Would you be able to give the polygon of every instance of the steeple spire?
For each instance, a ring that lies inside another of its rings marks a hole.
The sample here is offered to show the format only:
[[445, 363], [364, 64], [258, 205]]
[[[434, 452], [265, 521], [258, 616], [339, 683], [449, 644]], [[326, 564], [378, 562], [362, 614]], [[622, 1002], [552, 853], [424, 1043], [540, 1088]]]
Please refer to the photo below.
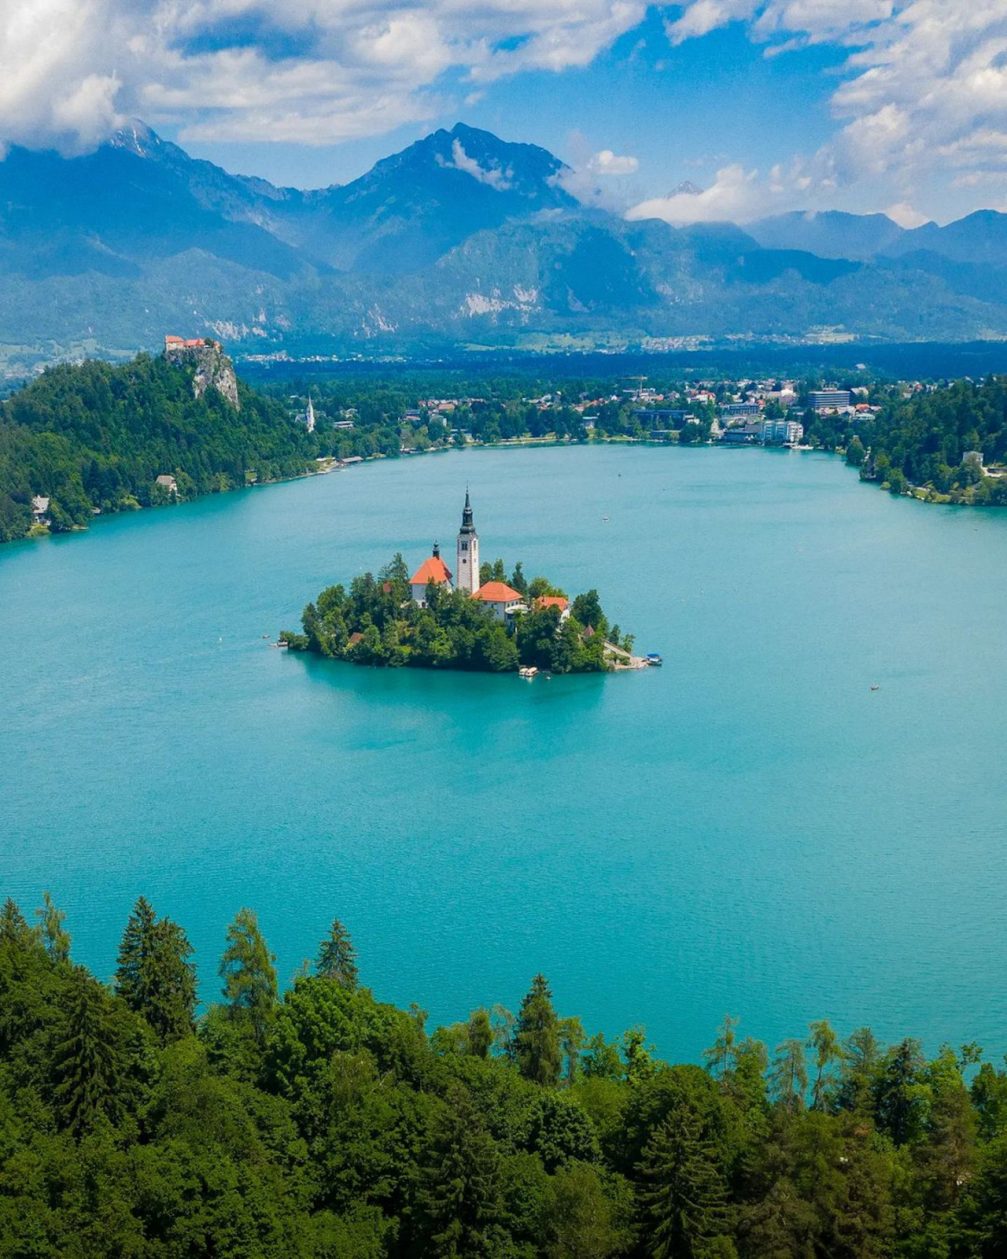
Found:
[[474, 525], [473, 512], [467, 486], [461, 526], [456, 542], [457, 589], [466, 591], [472, 596], [479, 588], [479, 539]]

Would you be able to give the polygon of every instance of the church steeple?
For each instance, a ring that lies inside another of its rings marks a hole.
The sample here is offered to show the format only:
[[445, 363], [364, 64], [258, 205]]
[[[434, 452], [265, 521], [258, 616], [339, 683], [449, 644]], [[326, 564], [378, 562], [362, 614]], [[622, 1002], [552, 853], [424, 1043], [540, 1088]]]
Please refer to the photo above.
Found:
[[461, 526], [457, 540], [456, 556], [457, 560], [456, 575], [456, 589], [466, 590], [471, 596], [478, 591], [480, 585], [479, 572], [479, 539], [474, 525], [473, 514], [468, 488], [466, 493]]

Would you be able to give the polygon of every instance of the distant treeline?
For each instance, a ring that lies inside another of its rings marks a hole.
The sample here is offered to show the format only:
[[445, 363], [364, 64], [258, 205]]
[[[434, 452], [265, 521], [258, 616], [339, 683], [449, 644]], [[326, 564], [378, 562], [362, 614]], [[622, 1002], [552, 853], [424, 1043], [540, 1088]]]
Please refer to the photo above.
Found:
[[47, 895], [33, 926], [9, 899], [0, 911], [0, 1257], [42, 1259], [383, 1259], [651, 1259], [976, 1259], [1007, 1254], [1007, 1076], [971, 1044], [927, 1059], [914, 1039], [885, 1048], [864, 1028], [842, 1041], [824, 1020], [769, 1052], [727, 1018], [700, 1065], [669, 1065], [656, 1058], [639, 1028], [611, 1041], [558, 1014], [546, 979], [535, 976], [516, 1016], [499, 1006], [475, 1009], [465, 1021], [429, 1033], [423, 1009], [397, 1010], [360, 985], [351, 937], [337, 920], [304, 971], [281, 996], [273, 957], [251, 910], [240, 911], [229, 928], [219, 968], [222, 998], [199, 1015], [191, 946], [183, 929], [139, 899], [124, 929], [113, 983], [106, 986], [73, 961], [64, 916]]

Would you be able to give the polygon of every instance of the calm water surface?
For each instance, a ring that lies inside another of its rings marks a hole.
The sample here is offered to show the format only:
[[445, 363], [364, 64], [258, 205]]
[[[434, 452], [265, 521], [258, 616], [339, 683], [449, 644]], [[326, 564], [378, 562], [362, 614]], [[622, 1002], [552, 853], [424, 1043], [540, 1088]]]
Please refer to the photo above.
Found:
[[[108, 977], [122, 925], [139, 892], [186, 926], [200, 955], [203, 998], [213, 998], [225, 927], [239, 906], [254, 906], [287, 980], [337, 914], [352, 927], [366, 979], [383, 999], [421, 1003], [439, 1023], [497, 999], [515, 1007], [536, 969], [550, 977], [559, 1008], [610, 1034], [642, 1022], [665, 1055], [697, 1056], [727, 1011], [771, 1043], [826, 1015], [846, 1031], [868, 1022], [885, 1038], [907, 1033], [1007, 1050], [1004, 1002], [1007, 670], [1005, 666], [1007, 515], [921, 506], [870, 490], [830, 457], [753, 451], [580, 448], [460, 453], [392, 463], [100, 523], [90, 535], [8, 547], [0, 553], [0, 889], [31, 909], [48, 887], [67, 912], [77, 957]], [[418, 564], [436, 537], [452, 549], [466, 482], [471, 485], [484, 559], [500, 554], [575, 590], [597, 585], [612, 616], [665, 658], [665, 669], [611, 677], [540, 680], [366, 670], [279, 653], [266, 644], [322, 586], [384, 563], [396, 549]]]

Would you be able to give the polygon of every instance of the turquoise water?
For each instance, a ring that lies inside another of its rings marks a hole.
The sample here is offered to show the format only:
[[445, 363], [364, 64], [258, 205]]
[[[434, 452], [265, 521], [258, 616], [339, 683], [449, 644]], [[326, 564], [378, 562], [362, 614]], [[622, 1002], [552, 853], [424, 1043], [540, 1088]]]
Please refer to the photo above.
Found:
[[[844, 1031], [868, 1022], [885, 1038], [907, 1033], [1006, 1050], [1002, 972], [1007, 947], [1004, 748], [1007, 517], [891, 500], [827, 457], [772, 452], [603, 448], [465, 452], [371, 465], [338, 474], [98, 523], [90, 535], [8, 546], [0, 554], [0, 802], [0, 891], [33, 908], [47, 887], [67, 912], [77, 957], [108, 977], [123, 923], [139, 892], [186, 926], [199, 953], [204, 999], [217, 995], [216, 967], [227, 923], [242, 904], [254, 906], [287, 980], [337, 914], [351, 926], [367, 981], [383, 999], [421, 1003], [439, 1023], [496, 1000], [515, 1007], [536, 969], [550, 977], [559, 1008], [610, 1034], [641, 1022], [665, 1055], [697, 1056], [726, 1012], [743, 1016], [743, 1030], [773, 1042], [826, 1015]], [[302, 605], [324, 585], [381, 564], [397, 549], [417, 564], [435, 537], [452, 544], [466, 484], [471, 486], [484, 559], [502, 554], [575, 590], [596, 584], [612, 616], [665, 658], [663, 671], [545, 681], [368, 670], [279, 653], [262, 637], [296, 625]]]

